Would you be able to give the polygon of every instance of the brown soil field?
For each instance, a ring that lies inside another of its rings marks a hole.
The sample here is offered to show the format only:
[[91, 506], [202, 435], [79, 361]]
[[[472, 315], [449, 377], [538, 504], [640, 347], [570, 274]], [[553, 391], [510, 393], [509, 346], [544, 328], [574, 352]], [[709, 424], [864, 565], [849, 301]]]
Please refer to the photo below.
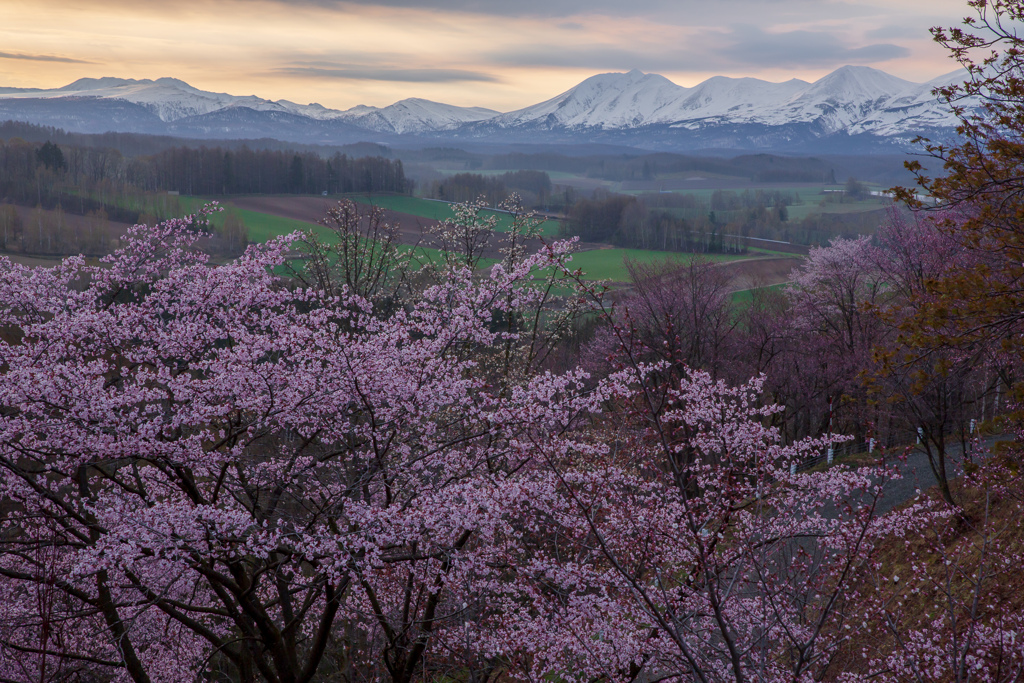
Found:
[[733, 277], [733, 290], [739, 291], [766, 286], [785, 283], [791, 280], [790, 273], [803, 262], [803, 258], [793, 257], [768, 257], [745, 259], [723, 263], [718, 266], [724, 269]]

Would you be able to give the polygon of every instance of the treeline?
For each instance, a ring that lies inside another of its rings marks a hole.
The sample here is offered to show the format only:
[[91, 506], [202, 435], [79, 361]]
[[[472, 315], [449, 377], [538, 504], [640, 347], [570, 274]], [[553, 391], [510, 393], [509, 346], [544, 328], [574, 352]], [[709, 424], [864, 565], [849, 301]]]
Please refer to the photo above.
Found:
[[20, 139], [33, 143], [52, 142], [62, 147], [88, 147], [115, 150], [126, 156], [134, 157], [151, 155], [178, 147], [199, 148], [219, 148], [230, 151], [245, 149], [293, 152], [311, 152], [329, 157], [336, 153], [346, 154], [351, 157], [377, 156], [390, 158], [394, 156], [387, 146], [378, 143], [364, 142], [338, 146], [326, 145], [314, 145], [268, 138], [250, 139], [193, 139], [136, 133], [110, 132], [97, 134], [69, 132], [59, 128], [9, 120], [0, 122], [0, 140]]
[[[502, 174], [460, 173], [432, 182], [426, 192], [427, 196], [453, 202], [465, 202], [482, 198], [490, 205], [497, 205], [514, 192], [520, 195], [524, 206], [541, 211], [564, 212], [563, 236], [579, 236], [583, 241], [609, 243], [622, 247], [671, 251], [709, 253], [734, 253], [744, 251], [749, 238], [787, 242], [803, 245], [821, 245], [836, 237], [852, 238], [862, 234], [872, 234], [883, 220], [886, 209], [844, 214], [813, 213], [798, 221], [791, 220], [790, 207], [806, 203], [797, 192], [782, 190], [715, 190], [709, 193], [664, 192], [635, 195], [617, 194], [601, 189], [586, 193], [574, 188], [554, 185], [546, 172], [522, 170]], [[841, 200], [845, 194], [827, 195], [823, 202]], [[862, 189], [862, 184], [850, 181]]]
[[775, 234], [773, 228], [788, 221], [788, 206], [799, 200], [794, 194], [775, 191], [735, 192], [716, 190], [708, 201], [696, 195], [671, 193], [634, 196], [596, 192], [592, 198], [578, 198], [568, 210], [563, 229], [564, 235], [578, 235], [583, 241], [606, 242], [624, 247], [673, 251], [715, 253], [732, 253], [744, 251], [745, 237], [765, 237], [765, 233]]
[[461, 162], [466, 171], [487, 170], [541, 170], [549, 172], [563, 172], [614, 181], [645, 180], [650, 181], [666, 175], [690, 172], [740, 179], [755, 182], [802, 182], [836, 184], [836, 174], [832, 162], [814, 157], [785, 157], [767, 154], [743, 155], [731, 158], [701, 157], [670, 153], [636, 154], [601, 154], [581, 156], [572, 156], [556, 153], [515, 153], [492, 155], [482, 155], [451, 148], [435, 148], [412, 152], [401, 152], [401, 156], [408, 161], [427, 162]]
[[470, 173], [459, 173], [442, 180], [436, 180], [431, 183], [427, 192], [428, 196], [439, 199], [456, 202], [470, 202], [482, 197], [491, 205], [501, 204], [513, 192], [519, 194], [523, 204], [527, 206], [537, 206], [548, 203], [552, 192], [552, 183], [549, 176], [546, 172], [534, 170], [520, 170], [497, 175], [486, 175]]
[[90, 212], [83, 217], [69, 214], [59, 206], [52, 210], [45, 210], [38, 206], [30, 210], [0, 203], [0, 251], [49, 256], [70, 254], [102, 255], [108, 253], [116, 236], [112, 231], [108, 215], [101, 209]]
[[[78, 254], [97, 256], [107, 254], [121, 236], [125, 225], [112, 223], [106, 211], [101, 208], [79, 215], [66, 211], [60, 203], [54, 209], [43, 209], [39, 204], [33, 208], [16, 206], [12, 204], [0, 204], [0, 251], [45, 257]], [[217, 257], [234, 256], [243, 252], [248, 244], [248, 230], [236, 209], [228, 208], [225, 212], [216, 214], [208, 222], [194, 227], [207, 235], [198, 245], [206, 252]], [[157, 216], [177, 217], [188, 214], [191, 208], [177, 198], [164, 196], [136, 198], [140, 207], [138, 223], [154, 224], [163, 219]]]
[[233, 194], [280, 194], [284, 193], [307, 194], [356, 192], [367, 193], [384, 192], [405, 193], [408, 187], [401, 161], [375, 157], [352, 158], [339, 153], [327, 159], [312, 152], [295, 153], [279, 151], [242, 149], [233, 151], [216, 148], [196, 148], [178, 147], [139, 160], [141, 168], [137, 168], [133, 184], [147, 190], [171, 190], [190, 195]]
[[[152, 223], [188, 213], [194, 207], [179, 196], [260, 193], [290, 193], [311, 194], [349, 192], [405, 192], [408, 187], [401, 161], [375, 157], [355, 158], [339, 152], [326, 159], [314, 153], [244, 148], [237, 149], [177, 147], [146, 156], [129, 156], [111, 148], [31, 142], [18, 138], [0, 141], [0, 249], [34, 254], [105, 253], [115, 236], [108, 227], [111, 222], [127, 224]], [[215, 253], [236, 254], [247, 244], [247, 229], [239, 217], [220, 221], [208, 245]], [[31, 214], [15, 209], [15, 204], [31, 210]], [[69, 221], [66, 216], [86, 217]]]
[[401, 161], [375, 157], [355, 158], [339, 152], [326, 159], [314, 153], [268, 150], [177, 147], [146, 156], [128, 156], [115, 149], [31, 142], [18, 138], [0, 140], [0, 202], [67, 212], [82, 216], [101, 212], [112, 221], [127, 223], [153, 222], [181, 214], [183, 208], [169, 192], [184, 195], [209, 195], [259, 193], [290, 193], [311, 194], [347, 192], [405, 192], [408, 188]]
[[147, 156], [131, 157], [109, 148], [65, 146], [48, 142], [41, 144], [13, 138], [6, 141], [0, 140], [0, 196], [16, 203], [39, 204], [49, 208], [57, 204], [63, 194], [92, 196], [94, 188], [104, 185], [147, 192], [170, 191], [188, 195], [267, 193], [405, 192], [408, 188], [401, 161], [377, 157], [351, 157], [339, 152], [326, 159], [314, 153], [268, 150], [178, 147]]

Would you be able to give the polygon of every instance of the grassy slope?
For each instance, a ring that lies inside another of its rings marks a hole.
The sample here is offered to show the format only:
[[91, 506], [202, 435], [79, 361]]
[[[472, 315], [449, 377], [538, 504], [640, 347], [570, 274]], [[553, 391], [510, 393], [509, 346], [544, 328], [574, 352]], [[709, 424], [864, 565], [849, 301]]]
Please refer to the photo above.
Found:
[[[691, 260], [696, 255], [682, 253], [651, 251], [632, 249], [601, 249], [577, 253], [573, 257], [572, 264], [573, 268], [582, 268], [587, 275], [587, 279], [604, 279], [620, 282], [629, 281], [629, 276], [624, 261], [627, 257], [639, 262], [648, 263], [670, 260], [683, 264]], [[706, 254], [701, 256], [715, 262], [722, 262], [750, 258], [750, 254], [738, 255]]]
[[779, 283], [765, 287], [734, 291], [732, 295], [732, 302], [738, 304], [749, 307], [752, 304], [755, 291], [762, 289], [781, 291], [788, 287], [790, 283]]
[[[980, 621], [987, 624], [1002, 614], [1024, 614], [1024, 578], [1018, 565], [1002, 566], [992, 561], [1003, 554], [985, 555], [994, 543], [1002, 546], [1010, 557], [1024, 553], [1024, 526], [1020, 521], [1024, 512], [1024, 482], [1020, 454], [1004, 453], [991, 459], [1002, 471], [996, 478], [996, 485], [988, 488], [973, 485], [963, 477], [951, 483], [954, 496], [962, 508], [963, 516], [932, 525], [922, 533], [886, 539], [880, 548], [877, 578], [857, 587], [867, 595], [890, 601], [890, 608], [901, 612], [901, 631], [919, 629], [926, 634], [933, 629], [933, 622], [955, 613], [961, 622], [960, 633], [970, 624], [968, 613], [975, 596], [975, 578], [989, 572], [978, 593], [981, 597]], [[864, 674], [863, 650], [878, 658], [892, 652], [897, 642], [891, 632], [880, 628], [857, 633], [837, 659], [826, 680], [833, 680], [840, 673]], [[911, 565], [915, 562], [924, 563], [927, 579], [915, 581]], [[923, 494], [934, 502], [941, 500], [937, 485]], [[943, 554], [936, 552], [936, 540], [941, 533]]]

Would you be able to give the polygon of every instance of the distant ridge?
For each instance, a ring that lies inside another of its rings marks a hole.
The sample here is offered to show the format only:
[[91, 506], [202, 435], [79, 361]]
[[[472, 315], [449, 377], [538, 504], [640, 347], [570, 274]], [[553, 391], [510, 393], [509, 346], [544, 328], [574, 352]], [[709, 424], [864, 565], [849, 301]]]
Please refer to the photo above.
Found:
[[595, 75], [551, 99], [506, 114], [479, 107], [460, 107], [412, 97], [383, 108], [360, 106], [342, 111], [311, 104], [203, 91], [175, 78], [144, 79], [84, 78], [56, 89], [0, 88], [0, 119], [20, 120], [84, 133], [132, 132], [205, 138], [236, 138], [265, 137], [315, 144], [343, 144], [364, 140], [396, 144], [435, 141], [602, 143], [679, 151], [719, 147], [756, 150], [793, 151], [821, 148], [840, 151], [845, 147], [892, 151], [919, 134], [951, 136], [957, 120], [931, 92], [934, 87], [964, 79], [965, 72], [955, 72], [922, 84], [906, 81], [869, 67], [845, 66], [812, 83], [794, 79], [779, 84], [752, 78], [713, 77], [689, 89], [659, 75], [636, 71]]

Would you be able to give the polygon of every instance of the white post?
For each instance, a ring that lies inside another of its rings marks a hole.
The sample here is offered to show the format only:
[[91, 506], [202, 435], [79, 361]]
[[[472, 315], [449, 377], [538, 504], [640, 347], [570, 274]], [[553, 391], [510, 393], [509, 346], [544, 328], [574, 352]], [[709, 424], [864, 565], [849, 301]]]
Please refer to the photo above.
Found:
[[834, 458], [834, 447], [830, 445], [827, 451], [827, 462], [829, 465], [833, 464]]
[[917, 431], [917, 444], [921, 444], [923, 437], [923, 428], [918, 426]]
[[876, 442], [874, 437], [871, 437], [869, 441], [869, 453], [873, 453], [873, 452], [875, 448], [875, 444]]

